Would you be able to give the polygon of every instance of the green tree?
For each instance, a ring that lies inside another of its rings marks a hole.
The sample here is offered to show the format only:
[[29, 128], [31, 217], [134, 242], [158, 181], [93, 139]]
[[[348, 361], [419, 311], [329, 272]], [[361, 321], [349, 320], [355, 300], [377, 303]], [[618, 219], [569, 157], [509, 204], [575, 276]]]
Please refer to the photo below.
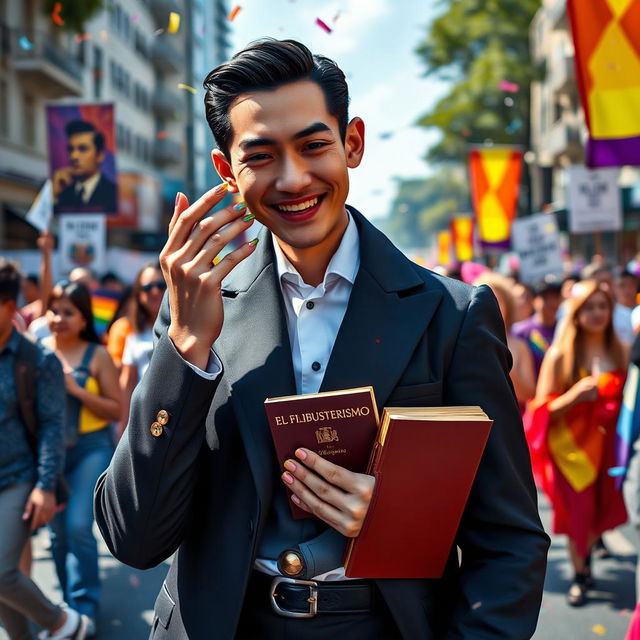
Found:
[[84, 24], [95, 15], [94, 14], [103, 8], [103, 4], [102, 0], [65, 0], [61, 2], [54, 0], [46, 0], [43, 5], [43, 12], [47, 15], [51, 16], [55, 10], [57, 14], [64, 22], [61, 28], [79, 33], [84, 32]]
[[430, 244], [430, 236], [437, 230], [446, 228], [452, 214], [470, 211], [469, 193], [464, 170], [459, 166], [443, 166], [435, 175], [420, 179], [398, 180], [398, 188], [389, 217], [381, 225], [382, 229], [396, 244], [407, 249], [421, 247]]
[[[534, 15], [540, 6], [541, 0], [446, 0], [444, 12], [430, 24], [425, 40], [418, 45], [417, 52], [424, 62], [427, 74], [435, 74], [452, 81], [451, 91], [418, 121], [421, 126], [438, 128], [442, 135], [441, 140], [427, 152], [428, 161], [465, 160], [468, 144], [481, 144], [488, 140], [498, 144], [529, 144], [529, 89], [532, 81], [541, 77], [541, 70], [535, 66], [530, 57], [529, 28]], [[500, 81], [518, 84], [517, 92], [507, 92], [500, 87]]]

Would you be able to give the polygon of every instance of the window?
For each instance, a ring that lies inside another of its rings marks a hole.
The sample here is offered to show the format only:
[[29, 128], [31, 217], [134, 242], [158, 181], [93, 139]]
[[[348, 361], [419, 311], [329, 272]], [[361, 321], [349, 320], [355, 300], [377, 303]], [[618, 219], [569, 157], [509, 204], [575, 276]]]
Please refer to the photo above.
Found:
[[77, 50], [77, 54], [76, 58], [79, 64], [83, 66], [87, 63], [87, 49], [88, 49], [86, 40], [81, 40], [78, 44]]
[[95, 99], [100, 99], [102, 91], [103, 61], [103, 56], [102, 49], [98, 46], [94, 44], [93, 51], [93, 91]]
[[24, 98], [23, 119], [23, 139], [26, 145], [30, 147], [34, 147], [36, 143], [36, 103], [35, 98], [31, 95], [25, 94]]

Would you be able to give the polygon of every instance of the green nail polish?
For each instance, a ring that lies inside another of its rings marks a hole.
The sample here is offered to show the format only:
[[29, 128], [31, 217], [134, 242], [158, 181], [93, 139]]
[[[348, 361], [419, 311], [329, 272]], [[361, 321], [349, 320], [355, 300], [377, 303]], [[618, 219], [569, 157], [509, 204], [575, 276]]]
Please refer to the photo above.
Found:
[[233, 206], [233, 209], [237, 211], [241, 211], [247, 207], [247, 205], [244, 201]]
[[242, 218], [243, 222], [248, 222], [254, 219], [255, 219], [255, 214], [250, 213], [244, 217]]
[[257, 245], [259, 241], [259, 238], [256, 237], [247, 244]]

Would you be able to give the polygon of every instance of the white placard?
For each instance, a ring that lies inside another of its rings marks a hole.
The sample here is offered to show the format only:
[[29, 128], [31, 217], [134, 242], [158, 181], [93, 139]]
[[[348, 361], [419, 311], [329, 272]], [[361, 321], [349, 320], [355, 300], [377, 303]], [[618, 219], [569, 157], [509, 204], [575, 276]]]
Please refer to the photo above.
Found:
[[44, 231], [48, 229], [50, 224], [53, 213], [53, 193], [51, 180], [47, 179], [40, 191], [34, 200], [31, 207], [26, 215], [26, 220], [32, 225], [40, 231]]
[[567, 168], [568, 183], [567, 187], [569, 210], [569, 230], [573, 233], [581, 233], [599, 231], [616, 231], [622, 229], [622, 207], [620, 191], [617, 183], [619, 168], [611, 168], [589, 169], [581, 165], [575, 165]]
[[520, 277], [523, 282], [530, 284], [550, 274], [561, 277], [563, 273], [563, 267], [559, 233], [556, 219], [553, 213], [538, 214], [514, 220], [512, 227], [512, 245], [514, 250], [520, 258]]
[[81, 266], [88, 267], [99, 275], [105, 270], [106, 262], [106, 219], [104, 214], [61, 214], [59, 218], [60, 260], [60, 268], [62, 273], [68, 273], [71, 269]]

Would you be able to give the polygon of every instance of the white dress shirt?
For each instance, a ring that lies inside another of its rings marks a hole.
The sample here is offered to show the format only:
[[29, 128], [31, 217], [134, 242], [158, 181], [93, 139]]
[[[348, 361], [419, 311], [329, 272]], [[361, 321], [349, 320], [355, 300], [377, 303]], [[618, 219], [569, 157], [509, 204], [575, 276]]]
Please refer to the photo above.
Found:
[[82, 182], [77, 182], [75, 188], [76, 192], [81, 190], [82, 194], [82, 200], [84, 204], [88, 203], [92, 196], [94, 192], [101, 177], [101, 173], [97, 172], [90, 177], [86, 180]]
[[[306, 283], [284, 254], [273, 234], [272, 238], [276, 260], [276, 271], [284, 301], [288, 331], [292, 352], [292, 360], [297, 394], [315, 393], [319, 391], [338, 331], [343, 320], [360, 263], [360, 252], [358, 231], [352, 216], [347, 212], [349, 221], [340, 243], [327, 268], [323, 281], [315, 287]], [[189, 365], [201, 375], [213, 380], [222, 370], [216, 355], [212, 353], [206, 373], [195, 366]], [[279, 575], [276, 561], [267, 559], [256, 559], [254, 568], [272, 575]], [[344, 580], [344, 568], [340, 567], [313, 578], [319, 580]]]

